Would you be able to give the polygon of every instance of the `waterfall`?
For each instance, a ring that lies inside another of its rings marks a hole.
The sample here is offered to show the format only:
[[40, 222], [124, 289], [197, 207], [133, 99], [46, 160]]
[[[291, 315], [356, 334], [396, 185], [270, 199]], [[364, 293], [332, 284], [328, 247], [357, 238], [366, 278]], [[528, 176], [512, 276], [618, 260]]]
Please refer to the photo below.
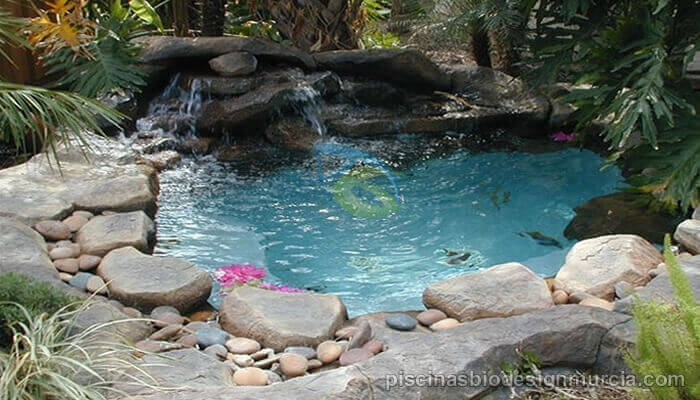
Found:
[[327, 132], [327, 128], [321, 114], [322, 98], [318, 90], [308, 86], [303, 86], [295, 89], [292, 95], [292, 102], [296, 111], [300, 113], [303, 117], [321, 137], [325, 137]]
[[154, 134], [158, 136], [185, 137], [194, 137], [196, 132], [196, 123], [201, 114], [203, 106], [211, 98], [203, 91], [210, 82], [199, 79], [192, 79], [185, 90], [181, 84], [181, 74], [174, 75], [161, 94], [149, 104], [148, 115], [136, 121], [136, 127], [139, 132]]

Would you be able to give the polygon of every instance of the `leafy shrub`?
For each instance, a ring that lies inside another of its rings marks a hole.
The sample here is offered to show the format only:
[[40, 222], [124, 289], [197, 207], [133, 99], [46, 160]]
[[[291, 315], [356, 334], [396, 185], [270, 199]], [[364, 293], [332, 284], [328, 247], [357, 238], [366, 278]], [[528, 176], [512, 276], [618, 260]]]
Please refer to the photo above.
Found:
[[[33, 318], [43, 313], [54, 313], [65, 307], [75, 303], [77, 299], [43, 282], [39, 282], [27, 277], [14, 273], [9, 273], [0, 276], [0, 344], [10, 344], [12, 337], [12, 325], [16, 323], [27, 323], [29, 318]], [[16, 306], [6, 302], [18, 303], [24, 307], [24, 311]]]
[[[687, 277], [680, 267], [677, 259], [670, 250], [670, 238], [667, 234], [665, 241], [665, 261], [674, 291], [674, 298], [677, 304], [668, 304], [651, 301], [642, 301], [637, 299], [633, 309], [633, 316], [638, 332], [636, 348], [627, 357], [627, 362], [638, 377], [651, 376], [683, 376], [686, 384], [682, 387], [664, 386], [652, 386], [648, 388], [656, 399], [671, 400], [700, 399], [700, 365], [697, 361], [700, 357], [700, 308], [695, 300], [692, 287]], [[638, 394], [644, 399], [647, 392]]]
[[0, 351], [0, 392], [5, 400], [54, 399], [106, 400], [111, 392], [123, 396], [127, 395], [114, 387], [115, 383], [145, 386], [156, 389], [151, 383], [155, 380], [144, 371], [138, 368], [130, 361], [129, 354], [136, 350], [133, 347], [102, 339], [100, 334], [113, 323], [106, 323], [89, 326], [81, 330], [74, 329], [73, 318], [82, 308], [73, 311], [68, 307], [61, 308], [52, 314], [42, 313], [34, 316], [27, 308], [17, 304], [0, 304], [4, 307], [14, 307], [24, 322], [11, 326], [14, 340], [8, 352]]

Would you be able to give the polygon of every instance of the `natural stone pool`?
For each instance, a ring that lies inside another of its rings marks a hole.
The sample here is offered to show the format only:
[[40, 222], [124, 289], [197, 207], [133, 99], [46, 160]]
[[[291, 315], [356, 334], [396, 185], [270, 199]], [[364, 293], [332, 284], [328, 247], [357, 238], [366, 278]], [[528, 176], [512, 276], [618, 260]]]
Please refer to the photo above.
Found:
[[[381, 164], [371, 153], [383, 159], [396, 158], [396, 149], [410, 144], [411, 139], [403, 137], [395, 144], [371, 140], [364, 148], [364, 158], [353, 158], [345, 170], [339, 167], [338, 157], [320, 157], [323, 174], [319, 174], [319, 157], [275, 153], [274, 157], [280, 166], [273, 170], [254, 172], [244, 163], [223, 164], [206, 157], [186, 160], [179, 168], [161, 173], [161, 194], [159, 203], [157, 252], [185, 258], [199, 266], [211, 270], [234, 263], [248, 263], [266, 267], [273, 278], [290, 285], [339, 295], [352, 315], [382, 310], [421, 309], [421, 293], [429, 283], [510, 261], [522, 262], [542, 276], [554, 275], [562, 264], [567, 251], [575, 242], [564, 239], [562, 231], [574, 216], [573, 208], [594, 197], [613, 192], [625, 185], [620, 171], [614, 168], [601, 170], [605, 160], [587, 150], [569, 149], [535, 154], [522, 152], [470, 152], [464, 149], [403, 163], [399, 168], [359, 177], [395, 200], [396, 209], [387, 215], [357, 216], [345, 209], [332, 191], [354, 165], [375, 166]], [[365, 205], [380, 206], [375, 196], [357, 186], [349, 189]], [[219, 299], [215, 294], [211, 300], [215, 305]], [[340, 148], [352, 149], [356, 150], [347, 143]]]

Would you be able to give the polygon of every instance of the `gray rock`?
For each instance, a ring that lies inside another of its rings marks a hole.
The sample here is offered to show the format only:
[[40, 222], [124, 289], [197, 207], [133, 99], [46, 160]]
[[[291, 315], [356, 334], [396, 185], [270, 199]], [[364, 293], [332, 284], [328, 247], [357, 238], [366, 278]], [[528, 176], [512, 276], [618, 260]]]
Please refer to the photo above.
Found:
[[243, 52], [232, 52], [217, 57], [210, 60], [209, 63], [210, 67], [220, 75], [226, 77], [244, 76], [253, 73], [257, 68], [258, 62], [256, 57], [249, 53]]
[[315, 143], [321, 140], [321, 134], [317, 131], [302, 117], [285, 118], [268, 125], [265, 131], [265, 137], [273, 144], [292, 150], [311, 151]]
[[157, 341], [164, 340], [169, 340], [180, 332], [183, 326], [178, 324], [173, 324], [162, 328], [150, 335], [149, 339]]
[[128, 213], [119, 213], [107, 216], [98, 216], [90, 220], [78, 233], [76, 238], [84, 253], [99, 256], [103, 256], [112, 250], [119, 248], [130, 246], [146, 253], [151, 246], [155, 237], [155, 224], [142, 210]]
[[61, 285], [58, 272], [54, 267], [48, 255], [46, 242], [40, 234], [27, 226], [13, 219], [0, 217], [0, 263], [0, 274], [15, 272], [42, 281], [49, 282], [55, 285]]
[[108, 291], [104, 281], [98, 276], [94, 275], [89, 278], [86, 284], [86, 288], [88, 292], [95, 293], [103, 295], [107, 295]]
[[419, 88], [433, 90], [450, 90], [451, 84], [449, 75], [443, 72], [438, 66], [422, 53], [416, 50], [400, 49], [372, 49], [368, 50], [341, 50], [317, 53], [313, 57], [320, 66], [335, 72], [364, 76], [386, 80], [390, 82], [414, 88]]
[[313, 348], [309, 347], [301, 346], [292, 346], [285, 348], [283, 352], [286, 353], [292, 353], [297, 354], [303, 356], [307, 359], [311, 359], [316, 358], [316, 352]]
[[229, 338], [229, 334], [223, 330], [210, 327], [203, 327], [203, 328], [196, 330], [195, 333], [198, 341], [198, 345], [202, 348], [207, 348], [214, 345], [224, 345]]
[[295, 95], [301, 90], [314, 89], [322, 94], [331, 94], [339, 88], [338, 77], [328, 72], [310, 74], [300, 81], [265, 85], [261, 86], [255, 90], [233, 99], [214, 101], [206, 105], [198, 122], [198, 128], [205, 132], [213, 132], [217, 133], [224, 130], [232, 129], [255, 122], [259, 122], [266, 119], [279, 109], [295, 103]]
[[692, 215], [692, 218], [696, 220], [700, 220], [700, 206], [698, 206], [694, 211]]
[[564, 265], [556, 275], [556, 280], [565, 288], [568, 293], [583, 292], [609, 301], [613, 300], [615, 292], [614, 285], [621, 281], [625, 281], [636, 287], [646, 284], [649, 280], [648, 272], [663, 261], [659, 251], [652, 245], [641, 237], [634, 235], [610, 235], [578, 242], [569, 252]]
[[[624, 299], [615, 302], [615, 311], [622, 313], [631, 314], [633, 305], [636, 299], [647, 301], [653, 300], [661, 302], [671, 303], [675, 303], [674, 296], [674, 290], [671, 284], [668, 271], [664, 268], [659, 271], [659, 275], [652, 280], [645, 286], [635, 292], [635, 296], [630, 296]], [[689, 280], [692, 288], [696, 297], [700, 297], [700, 256], [695, 256], [688, 259], [681, 260], [680, 264], [682, 269], [685, 273]]]
[[171, 313], [175, 314], [179, 316], [180, 315], [180, 311], [176, 308], [171, 306], [165, 305], [161, 306], [158, 306], [152, 309], [150, 314], [152, 318], [157, 320], [162, 318], [161, 317], [166, 313]]
[[56, 161], [42, 153], [33, 157], [26, 163], [0, 171], [0, 216], [7, 216], [15, 218], [27, 224], [49, 219], [62, 219], [68, 216], [77, 208], [99, 213], [104, 210], [130, 211], [143, 210], [152, 215], [156, 209], [157, 179], [153, 168], [137, 164], [135, 155], [118, 143], [86, 133], [85, 138], [91, 145], [92, 153], [88, 153], [87, 157], [75, 146], [68, 150], [59, 148], [58, 155], [61, 165], [60, 172], [56, 167]]
[[513, 115], [511, 121], [517, 120], [521, 122], [539, 124], [544, 125], [548, 119], [551, 107], [550, 103], [546, 98], [527, 86], [524, 81], [501, 72], [489, 68], [474, 66], [461, 66], [452, 70], [452, 92], [467, 96], [469, 102], [477, 106], [486, 107], [493, 107], [510, 110]]
[[121, 343], [125, 340], [132, 343], [137, 342], [146, 338], [152, 333], [153, 329], [143, 321], [135, 321], [112, 305], [105, 301], [95, 301], [87, 307], [76, 314], [74, 318], [75, 329], [82, 330], [100, 324], [109, 324], [98, 330], [98, 335], [101, 339], [117, 343]]
[[394, 329], [402, 331], [410, 331], [416, 328], [417, 323], [415, 319], [406, 314], [400, 313], [388, 316], [385, 321], [388, 326]]
[[[475, 400], [492, 389], [487, 385], [451, 386], [414, 386], [398, 384], [398, 375], [425, 375], [427, 370], [440, 375], [487, 374], [504, 361], [519, 361], [518, 351], [531, 351], [539, 355], [545, 365], [564, 365], [590, 368], [596, 364], [602, 339], [613, 327], [629, 320], [628, 316], [597, 309], [575, 305], [565, 305], [514, 317], [487, 319], [469, 322], [450, 330], [426, 335], [406, 333], [411, 339], [390, 347], [386, 351], [350, 368], [338, 368], [296, 378], [264, 388], [230, 387], [188, 381], [188, 388], [177, 392], [177, 400], [209, 399], [214, 400], [239, 400], [262, 397], [268, 400], [286, 400], [290, 398], [326, 398], [338, 400], [348, 400], [376, 398], [398, 400], [425, 398], [464, 399]], [[168, 400], [173, 394], [151, 391], [148, 396], [138, 396], [136, 400]], [[188, 367], [185, 363], [178, 363], [167, 374], [178, 376]], [[388, 381], [395, 377], [396, 381]]]
[[[195, 349], [189, 348], [167, 352], [166, 357], [155, 355], [145, 355], [135, 366], [143, 370], [144, 374], [135, 369], [125, 370], [125, 374], [136, 374], [150, 384], [152, 384], [151, 377], [156, 380], [156, 386], [171, 388], [182, 388], [184, 383], [189, 387], [207, 387], [213, 389], [234, 389], [233, 387], [225, 384], [230, 378], [230, 374], [222, 363]], [[116, 388], [132, 394], [143, 392], [148, 392], [152, 389], [138, 384], [119, 384]], [[171, 399], [175, 392], [157, 389], [163, 399]], [[133, 382], [130, 378], [122, 381]]]
[[623, 281], [616, 283], [614, 286], [615, 294], [616, 298], [621, 299], [622, 299], [630, 295], [635, 292], [635, 287], [632, 285], [624, 281]]
[[278, 351], [290, 346], [307, 346], [314, 347], [325, 340], [332, 338], [335, 331], [341, 326], [347, 315], [345, 307], [337, 296], [311, 293], [283, 293], [244, 286], [235, 289], [225, 297], [220, 309], [220, 323], [224, 329], [234, 335], [255, 339], [266, 347], [270, 347]]
[[143, 156], [156, 170], [161, 171], [174, 167], [181, 159], [181, 157], [179, 153], [173, 150], [167, 150], [152, 154], [147, 154]]
[[70, 285], [78, 289], [86, 291], [87, 289], [88, 282], [94, 275], [89, 273], [83, 272], [79, 272], [71, 278], [68, 282]]
[[553, 307], [553, 299], [545, 281], [522, 264], [514, 263], [508, 263], [495, 266], [485, 270], [460, 276], [433, 284], [427, 287], [423, 294], [423, 301], [427, 308], [436, 308], [457, 319], [462, 322], [481, 318], [504, 317], [522, 314]]
[[[372, 329], [370, 324], [366, 321], [360, 321], [357, 326], [358, 329], [356, 334], [353, 335], [348, 342], [346, 349], [347, 350], [361, 347], [371, 339], [372, 339]], [[404, 324], [409, 321], [400, 321]], [[410, 316], [406, 315], [406, 317], [411, 318]]]
[[97, 270], [97, 274], [109, 283], [109, 289], [111, 296], [128, 306], [136, 307], [142, 310], [148, 310], [161, 305], [170, 305], [183, 312], [190, 310], [205, 302], [209, 295], [212, 287], [212, 282], [210, 277], [205, 271], [182, 259], [167, 257], [155, 257], [144, 254], [132, 247], [127, 247], [111, 251], [105, 256]]
[[302, 66], [311, 69], [315, 68], [316, 64], [312, 57], [292, 46], [286, 46], [264, 39], [240, 36], [216, 37], [204, 37], [194, 38], [159, 36], [152, 36], [135, 39], [142, 47], [139, 58], [148, 63], [171, 59], [190, 59], [213, 58], [224, 54], [243, 51], [254, 55], [263, 60], [280, 61]]
[[690, 219], [692, 220], [687, 220], [678, 225], [674, 234], [674, 239], [677, 241], [693, 254], [700, 254], [700, 219]]
[[203, 350], [205, 354], [206, 354], [211, 357], [217, 359], [222, 360], [226, 359], [227, 353], [228, 355], [227, 349], [222, 345], [218, 344], [214, 344], [210, 346]]

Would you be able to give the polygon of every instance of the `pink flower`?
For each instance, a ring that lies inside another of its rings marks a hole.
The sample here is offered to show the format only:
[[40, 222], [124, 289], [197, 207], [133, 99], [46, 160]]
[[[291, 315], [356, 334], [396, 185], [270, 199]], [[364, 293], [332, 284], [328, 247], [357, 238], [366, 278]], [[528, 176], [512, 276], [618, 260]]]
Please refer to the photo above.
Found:
[[568, 134], [562, 131], [561, 131], [554, 133], [551, 137], [554, 141], [561, 142], [567, 142], [572, 140], [576, 137], [576, 133], [570, 133]]
[[254, 281], [263, 279], [266, 274], [265, 268], [260, 268], [247, 264], [235, 264], [219, 268], [214, 274], [216, 279], [222, 287], [229, 287], [241, 284], [245, 284]]
[[279, 285], [261, 281], [266, 275], [266, 269], [247, 264], [234, 264], [227, 266], [221, 267], [214, 272], [214, 277], [223, 289], [219, 294], [224, 295], [236, 287], [243, 285], [249, 285], [268, 290], [289, 293], [299, 293], [304, 292], [304, 290], [285, 285]]

